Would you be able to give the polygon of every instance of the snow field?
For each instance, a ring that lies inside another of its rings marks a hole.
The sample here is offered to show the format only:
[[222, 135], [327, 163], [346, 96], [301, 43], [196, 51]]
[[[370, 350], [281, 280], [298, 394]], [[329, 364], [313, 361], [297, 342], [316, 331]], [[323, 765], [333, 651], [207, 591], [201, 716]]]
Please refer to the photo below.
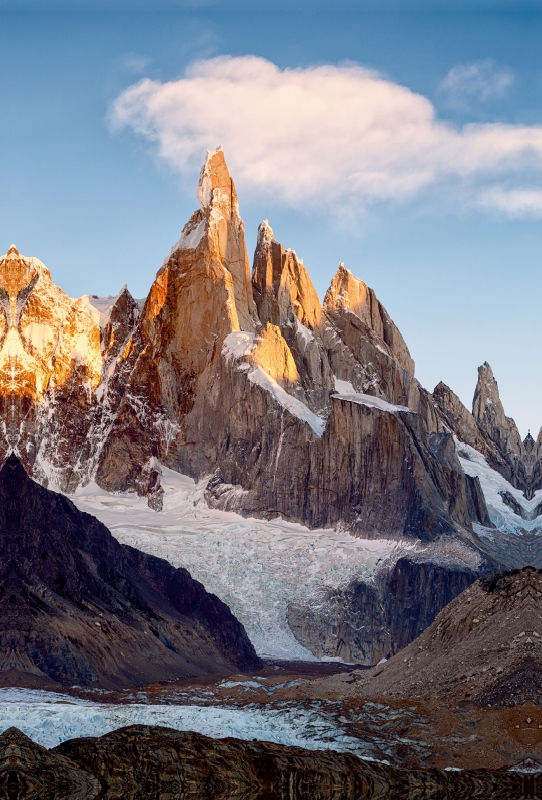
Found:
[[311, 531], [300, 525], [279, 520], [269, 521], [242, 517], [234, 513], [208, 509], [203, 497], [204, 482], [198, 486], [189, 478], [162, 467], [162, 484], [164, 488], [164, 512], [157, 513], [148, 508], [145, 500], [133, 494], [111, 495], [92, 484], [77, 491], [73, 499], [79, 508], [98, 517], [121, 542], [166, 559], [175, 566], [184, 567], [211, 592], [224, 601], [243, 624], [259, 655], [263, 657], [296, 660], [316, 660], [314, 656], [295, 639], [287, 623], [288, 603], [309, 598], [324, 586], [337, 587], [355, 578], [371, 580], [376, 572], [408, 551], [416, 549], [416, 543], [379, 540], [364, 540], [331, 530]]

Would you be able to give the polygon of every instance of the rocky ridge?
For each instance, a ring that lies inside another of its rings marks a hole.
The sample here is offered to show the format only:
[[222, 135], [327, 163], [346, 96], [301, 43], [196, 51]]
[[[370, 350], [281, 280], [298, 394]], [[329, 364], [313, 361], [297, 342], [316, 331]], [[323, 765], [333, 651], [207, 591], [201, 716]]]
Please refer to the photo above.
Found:
[[458, 440], [469, 445], [486, 457], [488, 464], [506, 478], [513, 486], [522, 490], [527, 500], [531, 500], [536, 492], [542, 487], [542, 428], [536, 442], [530, 434], [522, 441], [514, 420], [506, 416], [499, 396], [498, 386], [490, 366], [486, 361], [478, 370], [478, 379], [473, 399], [472, 413], [469, 412], [452, 390], [442, 382], [438, 384], [433, 393], [433, 397], [446, 428], [454, 433]]
[[383, 666], [367, 673], [363, 680], [363, 690], [370, 695], [416, 698], [429, 697], [434, 701], [448, 705], [467, 700], [478, 706], [521, 706], [527, 703], [539, 706], [542, 702], [542, 685], [540, 681], [542, 666], [542, 633], [540, 629], [540, 611], [542, 604], [542, 574], [530, 566], [520, 570], [496, 573], [480, 579], [448, 604], [421, 635]]
[[165, 561], [118, 543], [98, 520], [78, 510], [66, 497], [49, 491], [28, 478], [19, 460], [12, 454], [0, 471], [0, 549], [3, 555], [0, 565], [0, 672], [2, 685], [45, 686], [56, 684], [118, 688], [161, 680], [212, 673], [231, 673], [233, 667], [252, 668], [260, 663], [241, 624], [217, 597], [210, 594], [183, 569], [176, 569]]
[[135, 800], [190, 797], [199, 800], [340, 800], [364, 797], [385, 800], [397, 797], [414, 800], [421, 796], [444, 800], [452, 794], [457, 799], [488, 796], [499, 799], [533, 797], [539, 782], [536, 777], [515, 773], [493, 774], [487, 771], [454, 773], [437, 770], [400, 770], [375, 762], [363, 761], [351, 755], [329, 751], [314, 751], [262, 742], [247, 742], [229, 738], [218, 740], [196, 734], [155, 727], [131, 726], [96, 739], [74, 739], [48, 751], [36, 744], [14, 727], [0, 735], [0, 790], [6, 788], [6, 797], [18, 800], [31, 796], [38, 800], [71, 799]]

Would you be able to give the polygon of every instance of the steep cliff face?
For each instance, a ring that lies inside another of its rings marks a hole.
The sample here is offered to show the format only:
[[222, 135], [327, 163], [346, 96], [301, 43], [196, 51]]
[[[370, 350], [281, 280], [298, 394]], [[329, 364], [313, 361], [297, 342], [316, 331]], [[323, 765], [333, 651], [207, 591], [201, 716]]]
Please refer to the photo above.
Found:
[[218, 358], [223, 340], [230, 332], [241, 329], [254, 331], [256, 317], [251, 288], [243, 225], [238, 212], [237, 196], [221, 150], [209, 153], [201, 173], [198, 191], [200, 209], [193, 214], [157, 275], [144, 306], [133, 337], [135, 358], [117, 414], [101, 453], [96, 473], [98, 481], [110, 490], [131, 488], [136, 484], [141, 493], [156, 493], [156, 477], [151, 477], [151, 485], [140, 475], [141, 465], [150, 465], [154, 459], [190, 470], [190, 457], [182, 452], [187, 443], [185, 419], [190, 413]]
[[[449, 436], [436, 434], [437, 440], [431, 438], [420, 415], [364, 394], [332, 394], [330, 414], [325, 421], [285, 389], [253, 359], [259, 340], [251, 334], [233, 333], [225, 340], [221, 371], [205, 396], [202, 416], [207, 422], [207, 429], [200, 428], [200, 452], [211, 452], [216, 469], [207, 487], [206, 498], [212, 506], [251, 515], [275, 516], [279, 514], [315, 527], [329, 527], [342, 524], [357, 535], [370, 538], [411, 536], [431, 539], [470, 526], [462, 471]], [[219, 435], [226, 421], [227, 436]]]
[[288, 619], [291, 630], [301, 643], [317, 656], [339, 657], [348, 663], [372, 665], [396, 653], [416, 638], [430, 625], [441, 610], [476, 579], [477, 571], [460, 560], [449, 560], [446, 564], [428, 560], [404, 557], [398, 559], [392, 570], [382, 571], [374, 582], [355, 580], [335, 590], [324, 590], [310, 602], [289, 604]]
[[390, 354], [409, 375], [414, 376], [414, 363], [402, 336], [382, 305], [377, 299], [373, 290], [354, 276], [340, 264], [324, 299], [324, 306], [327, 312], [331, 315], [343, 312], [347, 317], [349, 311], [353, 314], [384, 343]]
[[510, 476], [505, 476], [515, 485], [525, 483], [526, 476], [522, 461], [523, 448], [522, 441], [514, 421], [505, 415], [499, 395], [497, 383], [489, 365], [486, 361], [478, 370], [478, 380], [473, 401], [473, 415], [479, 429], [483, 431], [507, 464]]
[[271, 323], [278, 327], [291, 352], [299, 373], [299, 384], [303, 389], [305, 402], [314, 411], [325, 415], [329, 410], [329, 396], [334, 387], [334, 377], [324, 341], [326, 322], [320, 302], [307, 270], [294, 251], [286, 249], [275, 240], [268, 222], [264, 221], [259, 227], [257, 244], [254, 256], [253, 281], [253, 293], [261, 325]]

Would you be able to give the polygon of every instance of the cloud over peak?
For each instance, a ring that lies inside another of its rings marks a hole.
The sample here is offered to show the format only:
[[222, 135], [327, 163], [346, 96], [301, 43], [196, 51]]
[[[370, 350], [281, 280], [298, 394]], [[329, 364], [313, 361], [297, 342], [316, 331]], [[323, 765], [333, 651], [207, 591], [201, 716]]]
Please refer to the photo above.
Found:
[[[476, 206], [490, 207], [481, 200], [500, 189], [497, 181], [529, 175], [531, 188], [534, 174], [542, 178], [542, 127], [498, 124], [468, 125], [460, 129], [439, 120], [429, 99], [356, 64], [326, 65], [282, 70], [264, 58], [223, 56], [193, 63], [179, 80], [162, 83], [146, 78], [125, 90], [114, 102], [110, 115], [116, 129], [128, 126], [157, 145], [159, 155], [181, 173], [198, 170], [206, 150], [222, 144], [237, 184], [244, 190], [267, 194], [291, 206], [325, 207], [336, 203], [360, 208], [376, 203], [405, 201], [432, 188], [441, 187], [448, 197], [460, 186], [459, 196]], [[523, 203], [513, 203], [516, 216]], [[532, 215], [536, 203], [526, 203]]]

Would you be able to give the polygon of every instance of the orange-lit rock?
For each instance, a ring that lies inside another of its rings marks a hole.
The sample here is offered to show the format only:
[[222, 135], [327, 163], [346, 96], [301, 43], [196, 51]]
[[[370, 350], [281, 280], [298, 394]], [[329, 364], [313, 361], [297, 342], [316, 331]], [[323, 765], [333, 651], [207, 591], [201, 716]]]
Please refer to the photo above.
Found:
[[398, 362], [410, 375], [414, 377], [414, 364], [402, 335], [391, 319], [383, 306], [377, 299], [374, 291], [340, 264], [324, 299], [324, 308], [330, 312], [347, 309], [355, 315], [382, 340], [393, 356]]

